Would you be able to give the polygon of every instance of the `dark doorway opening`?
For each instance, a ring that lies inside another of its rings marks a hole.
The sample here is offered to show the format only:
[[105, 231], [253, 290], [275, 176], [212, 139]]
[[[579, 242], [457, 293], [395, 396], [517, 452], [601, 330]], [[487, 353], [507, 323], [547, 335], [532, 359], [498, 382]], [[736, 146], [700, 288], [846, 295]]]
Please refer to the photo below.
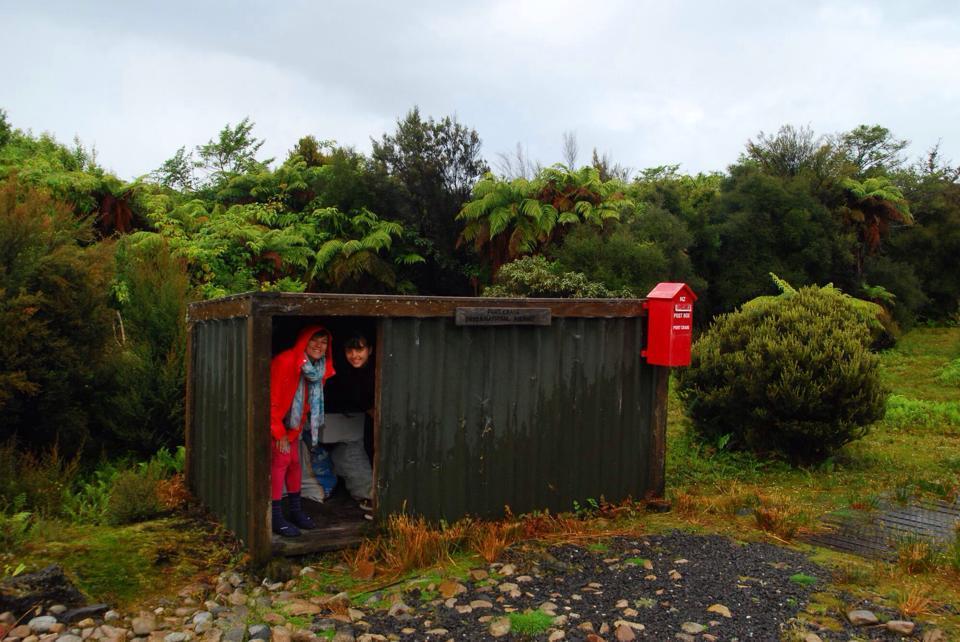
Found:
[[[291, 347], [303, 327], [320, 324], [331, 333], [333, 362], [337, 374], [330, 378], [324, 388], [324, 396], [327, 425], [323, 432], [334, 439], [354, 439], [359, 425], [365, 451], [362, 455], [369, 461], [373, 476], [369, 499], [353, 496], [358, 485], [332, 465], [336, 481], [332, 492], [319, 490], [323, 486], [313, 474], [308, 460], [302, 464], [303, 478], [303, 508], [316, 524], [317, 528], [302, 531], [301, 536], [289, 538], [271, 534], [272, 550], [276, 553], [288, 555], [338, 549], [353, 545], [373, 530], [372, 506], [375, 501], [377, 448], [375, 415], [373, 405], [379, 385], [378, 346], [378, 320], [370, 317], [350, 316], [322, 317], [295, 317], [275, 316], [272, 320], [272, 356]], [[355, 368], [347, 361], [345, 347], [347, 340], [360, 334], [373, 348], [369, 361], [360, 369]], [[323, 437], [325, 449], [335, 462], [334, 450], [348, 447], [344, 441], [327, 442]], [[353, 432], [345, 438], [336, 428], [346, 416], [356, 421], [345, 422], [355, 427]], [[284, 512], [288, 509], [285, 497]]]

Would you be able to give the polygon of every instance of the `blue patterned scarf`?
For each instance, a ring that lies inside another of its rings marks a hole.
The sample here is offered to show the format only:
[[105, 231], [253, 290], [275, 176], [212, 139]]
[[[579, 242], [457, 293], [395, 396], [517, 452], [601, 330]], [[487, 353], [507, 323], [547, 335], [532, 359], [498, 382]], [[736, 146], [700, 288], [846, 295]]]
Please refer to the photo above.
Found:
[[304, 389], [308, 388], [310, 411], [309, 423], [310, 429], [310, 440], [306, 443], [310, 446], [317, 445], [319, 438], [319, 428], [324, 422], [324, 408], [323, 377], [326, 357], [325, 356], [313, 363], [308, 357], [301, 369], [301, 380], [296, 392], [290, 409], [289, 426], [293, 428], [299, 427], [302, 416], [304, 403]]

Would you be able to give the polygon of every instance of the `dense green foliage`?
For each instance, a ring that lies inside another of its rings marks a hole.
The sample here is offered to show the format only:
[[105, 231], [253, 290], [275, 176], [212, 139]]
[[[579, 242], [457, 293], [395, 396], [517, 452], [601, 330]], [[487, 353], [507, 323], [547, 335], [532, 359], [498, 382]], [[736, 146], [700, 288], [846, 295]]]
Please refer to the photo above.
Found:
[[841, 293], [832, 288], [808, 287], [744, 305], [739, 311], [720, 316], [694, 345], [691, 368], [679, 371], [680, 396], [690, 416], [695, 430], [708, 441], [718, 442], [722, 439], [732, 448], [779, 452], [792, 459], [804, 461], [822, 459], [847, 443], [864, 435], [870, 424], [883, 417], [886, 394], [880, 384], [878, 358], [868, 350], [872, 334], [864, 314]]
[[15, 427], [23, 443], [37, 447], [50, 445], [60, 439], [63, 443], [80, 444], [88, 438], [88, 426], [102, 395], [100, 379], [107, 370], [116, 345], [113, 335], [113, 315], [109, 306], [111, 243], [93, 243], [94, 233], [89, 217], [77, 218], [69, 208], [36, 188], [22, 185], [15, 176], [0, 185], [0, 337], [0, 363], [0, 409], [4, 425]]
[[174, 448], [181, 443], [184, 413], [186, 323], [186, 305], [192, 297], [192, 290], [183, 262], [173, 257], [164, 243], [133, 245], [127, 237], [118, 242], [113, 289], [114, 303], [117, 310], [117, 338], [120, 345], [117, 351], [110, 398], [105, 401], [104, 425], [119, 443], [144, 455], [156, 452], [160, 448]]
[[[797, 286], [831, 283], [884, 309], [870, 331], [875, 347], [892, 344], [899, 331], [918, 321], [956, 321], [960, 312], [960, 171], [941, 159], [935, 147], [923, 161], [910, 166], [903, 155], [906, 143], [878, 124], [826, 136], [788, 125], [747, 142], [743, 155], [725, 171], [687, 176], [674, 164], [632, 172], [595, 150], [590, 165], [577, 165], [575, 152], [554, 166], [525, 161], [520, 172], [492, 173], [482, 155], [480, 134], [451, 117], [432, 118], [414, 108], [397, 120], [392, 131], [373, 137], [369, 154], [305, 133], [279, 161], [260, 157], [264, 143], [250, 118], [226, 125], [206, 141], [186, 141], [151, 175], [127, 182], [102, 169], [91, 147], [17, 130], [0, 108], [0, 191], [4, 196], [0, 235], [0, 329], [3, 333], [0, 397], [3, 435], [16, 434], [22, 446], [36, 450], [57, 439], [84, 442], [88, 457], [102, 451], [147, 453], [182, 441], [185, 305], [191, 300], [255, 290], [518, 296], [642, 296], [659, 281], [686, 281], [700, 295], [694, 319], [702, 331], [712, 318], [759, 296], [776, 294], [767, 274], [773, 271]], [[563, 148], [575, 151], [576, 141], [568, 133]]]

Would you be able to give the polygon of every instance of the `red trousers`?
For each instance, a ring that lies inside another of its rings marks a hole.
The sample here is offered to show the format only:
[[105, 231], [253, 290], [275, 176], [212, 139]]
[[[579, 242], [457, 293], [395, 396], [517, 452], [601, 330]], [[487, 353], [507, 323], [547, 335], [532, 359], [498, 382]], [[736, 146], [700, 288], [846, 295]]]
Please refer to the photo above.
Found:
[[289, 443], [289, 449], [287, 453], [281, 453], [278, 448], [276, 440], [272, 440], [271, 457], [271, 488], [273, 500], [281, 500], [285, 483], [288, 492], [300, 492], [302, 479], [299, 453], [300, 445], [300, 439], [298, 438]]

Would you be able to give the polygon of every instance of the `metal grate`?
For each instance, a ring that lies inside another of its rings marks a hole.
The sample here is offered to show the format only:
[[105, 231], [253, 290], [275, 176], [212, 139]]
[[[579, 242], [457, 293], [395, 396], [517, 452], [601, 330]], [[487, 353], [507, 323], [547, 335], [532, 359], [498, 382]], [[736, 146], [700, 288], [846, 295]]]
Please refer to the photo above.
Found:
[[828, 514], [821, 519], [826, 529], [806, 538], [809, 543], [867, 557], [891, 558], [896, 556], [898, 546], [904, 541], [920, 539], [939, 547], [950, 542], [959, 535], [957, 529], [960, 522], [960, 501], [921, 500], [904, 505], [885, 503], [876, 509], [869, 511], [844, 510]]

